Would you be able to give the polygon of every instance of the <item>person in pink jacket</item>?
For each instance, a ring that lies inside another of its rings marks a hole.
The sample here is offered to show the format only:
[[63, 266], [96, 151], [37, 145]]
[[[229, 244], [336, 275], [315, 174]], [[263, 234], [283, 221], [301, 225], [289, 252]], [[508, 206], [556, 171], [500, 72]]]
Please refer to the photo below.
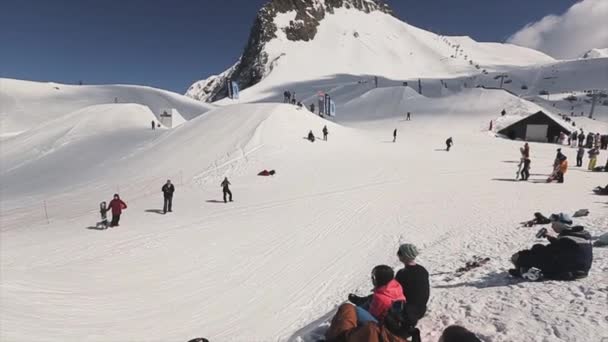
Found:
[[401, 285], [394, 278], [394, 272], [391, 267], [384, 265], [378, 265], [372, 271], [372, 282], [374, 286], [373, 293], [370, 298], [368, 297], [363, 298], [350, 294], [348, 299], [357, 306], [357, 324], [361, 325], [368, 322], [372, 322], [381, 323], [394, 302], [406, 300]]

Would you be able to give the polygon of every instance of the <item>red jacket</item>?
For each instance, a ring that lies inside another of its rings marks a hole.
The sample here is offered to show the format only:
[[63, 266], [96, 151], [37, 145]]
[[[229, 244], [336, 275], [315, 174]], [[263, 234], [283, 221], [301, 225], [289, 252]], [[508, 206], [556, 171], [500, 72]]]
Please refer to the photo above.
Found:
[[127, 206], [125, 202], [124, 202], [120, 199], [114, 199], [109, 203], [108, 207], [108, 211], [110, 208], [112, 212], [112, 215], [120, 215], [122, 212], [122, 210], [127, 208]]
[[393, 279], [387, 285], [374, 289], [370, 305], [369, 312], [381, 322], [382, 322], [391, 306], [394, 301], [404, 301], [405, 299], [403, 292], [402, 286], [397, 281]]

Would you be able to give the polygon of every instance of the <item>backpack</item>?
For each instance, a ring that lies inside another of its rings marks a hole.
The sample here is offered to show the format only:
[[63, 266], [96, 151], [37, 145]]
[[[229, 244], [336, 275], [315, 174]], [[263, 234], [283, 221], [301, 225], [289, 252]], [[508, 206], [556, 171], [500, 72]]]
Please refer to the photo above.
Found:
[[420, 332], [416, 327], [417, 321], [410, 318], [412, 316], [407, 314], [407, 306], [405, 301], [395, 301], [387, 313], [384, 319], [383, 324], [390, 332], [396, 336], [403, 338], [412, 338], [411, 342], [420, 342]]

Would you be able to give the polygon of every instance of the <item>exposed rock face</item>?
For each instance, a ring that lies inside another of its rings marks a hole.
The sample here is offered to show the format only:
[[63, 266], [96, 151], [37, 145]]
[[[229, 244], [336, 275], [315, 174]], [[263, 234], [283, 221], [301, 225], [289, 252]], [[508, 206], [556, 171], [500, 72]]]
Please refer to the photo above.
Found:
[[[264, 50], [267, 43], [276, 38], [278, 29], [283, 30], [288, 40], [295, 41], [309, 41], [314, 39], [317, 33], [318, 26], [328, 13], [332, 14], [336, 8], [342, 8], [355, 9], [368, 13], [378, 11], [393, 15], [392, 10], [381, 0], [272, 0], [259, 10], [251, 30], [248, 42], [240, 59], [235, 65], [221, 74], [212, 76], [204, 80], [197, 82], [190, 87], [186, 94], [198, 100], [210, 102], [216, 101], [227, 96], [227, 86], [228, 79], [237, 82], [242, 90], [258, 83], [271, 71], [273, 61], [269, 61], [268, 55]], [[275, 19], [278, 13], [296, 12], [295, 20], [290, 21], [289, 25], [283, 28], [278, 28], [275, 23]]]

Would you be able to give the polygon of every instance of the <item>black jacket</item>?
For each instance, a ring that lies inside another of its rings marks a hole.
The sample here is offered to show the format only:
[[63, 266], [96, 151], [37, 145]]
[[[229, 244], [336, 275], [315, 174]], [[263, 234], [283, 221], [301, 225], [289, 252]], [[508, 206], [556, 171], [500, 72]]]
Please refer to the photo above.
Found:
[[591, 235], [580, 226], [576, 226], [559, 234], [557, 238], [549, 238], [550, 244], [546, 246], [546, 253], [548, 264], [545, 270], [542, 270], [545, 275], [550, 277], [556, 274], [571, 272], [582, 272], [587, 273], [590, 269], [592, 264], [593, 258], [591, 239]]
[[427, 309], [427, 305], [430, 295], [429, 273], [423, 266], [419, 265], [407, 266], [397, 272], [395, 279], [399, 282], [403, 289], [404, 296], [406, 297], [406, 302], [408, 314], [413, 319], [418, 320], [424, 316]]
[[172, 184], [166, 184], [162, 187], [162, 191], [165, 197], [172, 197], [175, 190], [174, 185]]

